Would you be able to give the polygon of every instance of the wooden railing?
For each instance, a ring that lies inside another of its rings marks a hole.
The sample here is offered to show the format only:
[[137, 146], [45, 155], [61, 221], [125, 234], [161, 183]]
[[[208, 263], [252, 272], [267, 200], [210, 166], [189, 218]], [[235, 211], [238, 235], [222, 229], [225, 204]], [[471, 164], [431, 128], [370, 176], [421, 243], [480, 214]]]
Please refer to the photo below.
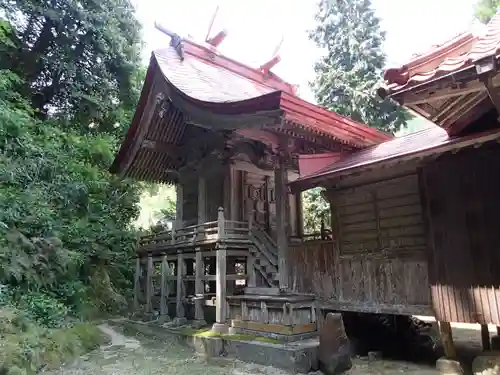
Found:
[[217, 242], [232, 241], [249, 241], [249, 226], [247, 222], [226, 220], [224, 217], [224, 212], [223, 208], [219, 208], [218, 215], [218, 220], [189, 226], [177, 229], [175, 228], [161, 232], [144, 236], [140, 238], [138, 252], [151, 252], [171, 248], [186, 247]]
[[329, 229], [325, 227], [324, 221], [322, 221], [320, 231], [318, 232], [303, 234], [300, 236], [292, 236], [289, 241], [293, 243], [300, 242], [316, 241], [323, 240], [332, 240], [334, 239], [333, 232]]

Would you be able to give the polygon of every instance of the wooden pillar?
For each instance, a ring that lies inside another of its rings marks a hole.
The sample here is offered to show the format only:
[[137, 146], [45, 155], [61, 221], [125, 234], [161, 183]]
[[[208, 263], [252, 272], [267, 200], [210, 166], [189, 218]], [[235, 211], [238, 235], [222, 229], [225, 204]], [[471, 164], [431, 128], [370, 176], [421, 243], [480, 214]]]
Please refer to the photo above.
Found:
[[256, 287], [256, 283], [257, 283], [256, 279], [255, 258], [254, 256], [249, 253], [246, 259], [246, 271], [248, 279], [247, 280], [246, 286], [249, 287]]
[[162, 255], [161, 274], [161, 286], [160, 309], [160, 319], [164, 322], [170, 320], [168, 314], [168, 301], [167, 301], [169, 293], [168, 282], [168, 276], [170, 275], [170, 271], [167, 259], [167, 255]]
[[176, 294], [176, 319], [179, 324], [185, 322], [184, 297], [185, 288], [184, 287], [184, 282], [183, 278], [185, 274], [185, 267], [183, 254], [179, 253], [177, 256], [177, 272], [176, 279], [177, 283]]
[[180, 182], [176, 184], [176, 220], [174, 228], [177, 229], [183, 228], [184, 224], [183, 219], [184, 221], [183, 214], [183, 204], [184, 200], [183, 195], [183, 189], [181, 184]]
[[195, 258], [195, 315], [195, 319], [200, 324], [205, 322], [204, 317], [204, 313], [203, 308], [205, 299], [204, 296], [205, 295], [204, 284], [202, 277], [204, 276], [205, 265], [204, 263], [203, 254], [200, 248], [197, 248]]
[[288, 214], [287, 209], [289, 205], [287, 204], [288, 198], [287, 175], [284, 157], [280, 156], [278, 168], [275, 171], [276, 208], [276, 228], [277, 234], [278, 260], [279, 288], [285, 291], [289, 289], [288, 280], [288, 267], [287, 263], [288, 251]]
[[228, 194], [229, 198], [229, 219], [235, 221], [239, 221], [239, 216], [238, 207], [239, 209], [238, 200], [239, 199], [237, 190], [238, 182], [238, 178], [239, 174], [237, 170], [231, 165], [229, 167], [229, 190]]
[[226, 284], [227, 252], [226, 245], [224, 241], [225, 233], [225, 226], [224, 211], [221, 206], [218, 211], [218, 230], [219, 248], [216, 252], [216, 322], [213, 326], [212, 330], [216, 332], [223, 333], [227, 332], [228, 328], [226, 324], [227, 307], [226, 300]]
[[442, 343], [446, 358], [452, 360], [457, 360], [457, 354], [455, 346], [453, 341], [452, 332], [451, 326], [449, 322], [442, 322], [438, 322], [440, 337]]
[[490, 351], [491, 349], [491, 345], [489, 332], [489, 328], [487, 324], [481, 324], [481, 337], [482, 347], [483, 351]]
[[198, 224], [202, 224], [206, 222], [207, 222], [206, 211], [206, 180], [203, 176], [199, 176], [198, 181]]
[[140, 278], [142, 269], [141, 264], [141, 260], [139, 256], [136, 259], [136, 267], [134, 279], [134, 310], [137, 311], [139, 310], [139, 302], [141, 291]]
[[296, 229], [298, 238], [303, 238], [304, 232], [303, 213], [302, 198], [301, 193], [297, 193], [295, 196], [296, 202], [296, 213], [297, 217], [296, 222], [297, 227]]
[[153, 270], [154, 272], [153, 264], [153, 260], [152, 255], [148, 255], [147, 267], [146, 288], [146, 313], [151, 313], [153, 312], [152, 305], [153, 283]]

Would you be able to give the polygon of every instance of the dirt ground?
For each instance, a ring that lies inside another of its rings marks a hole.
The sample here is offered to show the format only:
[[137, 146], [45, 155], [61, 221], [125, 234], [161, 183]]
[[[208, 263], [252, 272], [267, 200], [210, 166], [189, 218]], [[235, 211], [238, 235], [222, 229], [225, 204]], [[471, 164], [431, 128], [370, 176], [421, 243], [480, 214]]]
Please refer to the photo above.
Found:
[[[181, 375], [200, 375], [204, 374], [219, 375], [288, 375], [289, 373], [276, 368], [244, 363], [233, 359], [222, 359], [208, 362], [198, 357], [189, 349], [178, 344], [175, 340], [167, 341], [140, 336], [136, 337], [127, 337], [109, 326], [105, 325], [100, 327], [111, 339], [113, 343], [79, 359], [74, 363], [58, 370], [44, 373], [48, 375], [161, 375], [176, 374]], [[420, 365], [404, 362], [388, 361], [384, 360], [370, 361], [365, 358], [354, 358], [353, 367], [346, 375], [394, 375], [398, 374], [415, 375], [438, 375], [434, 367]], [[480, 327], [475, 325], [453, 324], [454, 336], [459, 350], [473, 351], [480, 351]], [[496, 327], [491, 327], [492, 334], [496, 333]]]

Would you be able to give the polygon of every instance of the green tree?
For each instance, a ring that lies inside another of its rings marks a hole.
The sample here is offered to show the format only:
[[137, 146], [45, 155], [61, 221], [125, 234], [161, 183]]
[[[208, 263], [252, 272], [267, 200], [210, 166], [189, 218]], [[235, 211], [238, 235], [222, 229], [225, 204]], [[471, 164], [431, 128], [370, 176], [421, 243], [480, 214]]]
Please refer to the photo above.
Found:
[[480, 21], [487, 24], [500, 8], [500, 0], [478, 0], [475, 6], [475, 15]]
[[51, 113], [86, 128], [91, 122], [105, 130], [113, 129], [116, 122], [128, 122], [130, 112], [136, 103], [137, 97], [134, 93], [134, 80], [140, 60], [140, 26], [134, 15], [133, 8], [129, 0], [0, 0], [0, 7], [4, 12], [4, 16], [14, 28], [16, 49], [9, 55], [3, 54], [0, 58], [0, 68], [11, 70], [24, 80], [23, 94], [28, 98], [39, 117], [46, 118]]
[[323, 221], [326, 228], [331, 228], [331, 222], [330, 205], [322, 196], [323, 188], [314, 188], [302, 194], [303, 195], [304, 219], [304, 229], [305, 233], [318, 233], [321, 229], [321, 222]]
[[[0, 282], [15, 286], [30, 291], [42, 290], [64, 301], [67, 305], [78, 308], [92, 292], [91, 283], [95, 266], [106, 265], [106, 272], [121, 290], [131, 290], [132, 262], [136, 240], [135, 232], [131, 230], [130, 223], [138, 215], [139, 188], [130, 181], [119, 181], [107, 171], [117, 146], [116, 137], [106, 134], [82, 134], [78, 131], [62, 127], [51, 121], [40, 121], [34, 117], [28, 103], [13, 89], [20, 80], [10, 71], [0, 71], [0, 249]], [[94, 302], [107, 303], [106, 299], [100, 298]]]
[[384, 34], [380, 28], [379, 19], [375, 16], [370, 0], [321, 0], [316, 16], [317, 26], [310, 34], [310, 38], [327, 53], [315, 64], [316, 78], [312, 85], [318, 104], [338, 113], [368, 125], [391, 133], [395, 132], [405, 125], [410, 116], [408, 112], [389, 99], [381, 100], [375, 91], [381, 83], [382, 75], [386, 60], [385, 54], [383, 50]]

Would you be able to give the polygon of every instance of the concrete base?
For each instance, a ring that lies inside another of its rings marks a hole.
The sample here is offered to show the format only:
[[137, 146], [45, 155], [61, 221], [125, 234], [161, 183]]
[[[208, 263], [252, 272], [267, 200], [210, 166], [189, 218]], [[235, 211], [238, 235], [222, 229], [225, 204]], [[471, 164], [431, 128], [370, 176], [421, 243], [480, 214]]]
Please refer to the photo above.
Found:
[[191, 324], [192, 328], [199, 329], [203, 327], [207, 326], [207, 322], [204, 320], [194, 320], [190, 322], [192, 323]]
[[447, 375], [463, 375], [464, 371], [462, 366], [460, 362], [455, 360], [451, 360], [446, 358], [441, 358], [436, 361], [436, 368], [440, 374]]
[[212, 332], [219, 334], [227, 334], [229, 331], [229, 327], [227, 324], [221, 323], [214, 323], [212, 327]]
[[231, 327], [229, 333], [234, 334], [246, 334], [271, 338], [271, 339], [283, 342], [296, 342], [305, 340], [314, 339], [318, 337], [318, 331], [297, 334], [293, 334], [289, 335], [262, 331], [252, 330], [241, 328], [235, 327]]
[[187, 319], [184, 317], [175, 317], [172, 321], [172, 326], [182, 326], [187, 324]]
[[490, 352], [484, 353], [475, 358], [472, 364], [472, 373], [475, 375], [500, 375], [500, 352], [496, 351], [497, 352]]
[[158, 324], [162, 324], [167, 323], [171, 321], [171, 319], [169, 315], [160, 315], [157, 320]]
[[305, 373], [318, 370], [318, 360], [317, 353], [320, 340], [314, 339], [290, 343], [274, 343], [256, 340], [247, 341], [236, 335], [233, 340], [232, 335], [211, 336], [187, 334], [181, 329], [157, 327], [157, 325], [141, 323], [128, 320], [121, 320], [113, 323], [125, 327], [136, 332], [165, 339], [177, 338], [178, 342], [191, 348], [199, 355], [208, 358], [223, 356], [261, 365], [277, 367], [295, 373]]

